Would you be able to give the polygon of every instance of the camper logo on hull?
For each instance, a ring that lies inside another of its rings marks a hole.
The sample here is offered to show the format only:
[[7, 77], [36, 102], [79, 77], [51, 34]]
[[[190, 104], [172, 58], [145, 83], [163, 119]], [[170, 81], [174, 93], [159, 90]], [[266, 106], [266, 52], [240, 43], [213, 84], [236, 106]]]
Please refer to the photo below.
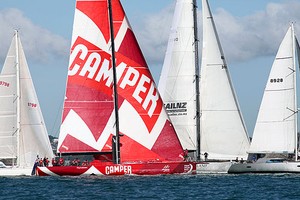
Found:
[[187, 102], [169, 102], [165, 104], [165, 107], [169, 115], [170, 116], [183, 115], [187, 115]]
[[105, 169], [105, 173], [106, 175], [113, 174], [131, 174], [132, 172], [132, 167], [130, 166], [117, 165], [113, 166], [106, 166]]

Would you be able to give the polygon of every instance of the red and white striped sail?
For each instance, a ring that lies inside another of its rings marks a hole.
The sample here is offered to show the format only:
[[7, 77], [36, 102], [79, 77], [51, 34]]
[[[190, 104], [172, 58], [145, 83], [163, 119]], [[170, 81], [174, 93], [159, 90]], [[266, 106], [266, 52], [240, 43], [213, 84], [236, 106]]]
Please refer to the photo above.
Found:
[[[115, 133], [115, 124], [113, 96], [113, 77], [111, 59], [111, 44], [108, 11], [108, 2], [104, 0], [77, 0], [74, 20], [71, 50], [62, 122], [59, 139], [58, 153], [95, 153], [112, 151], [112, 137]], [[118, 94], [120, 134], [124, 136], [120, 137], [121, 147], [121, 161], [172, 160], [182, 160], [182, 147], [172, 125], [169, 120], [151, 74], [119, 0], [112, 0], [113, 18], [115, 40]]]

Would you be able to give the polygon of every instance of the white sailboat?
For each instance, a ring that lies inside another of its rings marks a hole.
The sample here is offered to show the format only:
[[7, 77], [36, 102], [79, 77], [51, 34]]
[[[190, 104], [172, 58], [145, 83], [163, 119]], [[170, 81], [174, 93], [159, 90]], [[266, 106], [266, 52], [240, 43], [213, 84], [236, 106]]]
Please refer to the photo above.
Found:
[[0, 159], [1, 163], [0, 168], [0, 176], [31, 175], [32, 170], [37, 157], [41, 158], [46, 157], [50, 160], [53, 156], [52, 147], [51, 147], [44, 121], [27, 63], [18, 32], [16, 30], [3, 67], [0, 76]]
[[250, 144], [246, 128], [238, 103], [237, 97], [236, 97], [224, 55], [210, 8], [207, 0], [202, 0], [203, 24], [203, 43], [201, 68], [200, 93], [201, 131], [201, 152], [208, 152], [208, 160], [215, 160], [219, 162], [213, 163], [228, 172], [227, 171], [231, 164], [230, 160], [241, 159], [247, 159], [247, 153]]
[[226, 173], [235, 158], [243, 159], [247, 158], [247, 151], [249, 147], [249, 141], [246, 130], [232, 85], [222, 49], [220, 44], [211, 12], [207, 0], [202, 0], [203, 14], [203, 48], [201, 69], [200, 90], [199, 87], [199, 72], [198, 60], [196, 2], [195, 0], [178, 0], [176, 5], [172, 28], [167, 51], [159, 84], [159, 89], [172, 122], [184, 148], [194, 153], [196, 159], [205, 160], [204, 154], [208, 155], [205, 163], [197, 164], [197, 173], [205, 172]]
[[295, 36], [293, 24], [291, 24], [280, 46], [275, 59], [273, 63], [265, 89], [254, 130], [252, 142], [250, 148], [249, 153], [254, 156], [250, 163], [236, 164], [231, 166], [228, 173], [264, 173], [289, 172], [300, 173], [300, 163], [296, 161], [298, 156], [297, 133], [297, 112], [298, 114], [296, 95], [296, 47], [298, 51], [298, 60], [299, 58], [299, 45]]

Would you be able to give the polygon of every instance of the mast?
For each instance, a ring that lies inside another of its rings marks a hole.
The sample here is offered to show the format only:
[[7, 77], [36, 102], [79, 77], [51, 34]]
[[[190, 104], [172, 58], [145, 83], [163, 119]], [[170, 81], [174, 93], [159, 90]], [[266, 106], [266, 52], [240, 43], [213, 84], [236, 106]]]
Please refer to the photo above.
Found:
[[198, 45], [199, 39], [198, 41], [198, 36], [197, 17], [197, 0], [193, 0], [193, 12], [194, 30], [194, 34], [195, 54], [195, 82], [196, 102], [196, 143], [196, 157], [199, 162], [201, 158], [200, 153], [201, 155], [200, 148], [200, 98], [199, 79], [199, 64]]
[[16, 96], [17, 114], [17, 122], [16, 126], [17, 130], [16, 129], [17, 145], [17, 166], [21, 165], [20, 164], [20, 122], [20, 113], [21, 115], [20, 106], [20, 76], [19, 59], [19, 54], [18, 37], [18, 32], [19, 31], [15, 30], [16, 55], [15, 59], [16, 75], [16, 83], [17, 92]]
[[108, 0], [109, 18], [110, 31], [111, 43], [111, 47], [112, 53], [111, 58], [112, 62], [113, 74], [113, 89], [115, 116], [115, 127], [116, 125], [115, 134], [117, 135], [113, 136], [113, 146], [114, 144], [113, 151], [113, 162], [116, 164], [120, 164], [120, 143], [119, 126], [119, 122], [118, 103], [117, 82], [116, 66], [115, 59], [115, 52], [114, 35], [113, 20], [112, 13], [112, 9], [111, 0]]
[[294, 72], [294, 108], [296, 109], [295, 112], [295, 118], [294, 122], [295, 130], [295, 161], [297, 161], [298, 155], [298, 147], [297, 149], [298, 144], [298, 140], [297, 125], [297, 118], [298, 110], [297, 105], [296, 84], [296, 51], [296, 41], [294, 29], [293, 23], [291, 23], [292, 35], [293, 54], [293, 58]]

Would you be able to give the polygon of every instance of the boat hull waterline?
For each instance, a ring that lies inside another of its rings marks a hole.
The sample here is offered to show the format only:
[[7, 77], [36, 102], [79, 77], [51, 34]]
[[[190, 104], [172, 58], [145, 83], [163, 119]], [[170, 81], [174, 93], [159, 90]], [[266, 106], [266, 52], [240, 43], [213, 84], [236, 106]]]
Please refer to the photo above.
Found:
[[300, 162], [283, 162], [281, 163], [244, 163], [234, 164], [229, 168], [228, 173], [231, 174], [251, 173], [300, 173]]
[[101, 176], [102, 175], [153, 175], [176, 174], [194, 174], [196, 170], [196, 162], [181, 162], [172, 161], [168, 162], [158, 162], [136, 163], [117, 164], [109, 163], [102, 163], [100, 162], [92, 163], [88, 166], [62, 166], [40, 167], [37, 168], [37, 174], [40, 176], [80, 176], [97, 175]]
[[228, 173], [229, 168], [230, 168], [233, 163], [232, 161], [227, 161], [229, 162], [210, 162], [198, 163], [196, 166], [196, 172], [197, 174], [206, 173]]
[[12, 167], [9, 167], [5, 168], [0, 168], [0, 176], [31, 176], [32, 170], [32, 168], [26, 168]]

